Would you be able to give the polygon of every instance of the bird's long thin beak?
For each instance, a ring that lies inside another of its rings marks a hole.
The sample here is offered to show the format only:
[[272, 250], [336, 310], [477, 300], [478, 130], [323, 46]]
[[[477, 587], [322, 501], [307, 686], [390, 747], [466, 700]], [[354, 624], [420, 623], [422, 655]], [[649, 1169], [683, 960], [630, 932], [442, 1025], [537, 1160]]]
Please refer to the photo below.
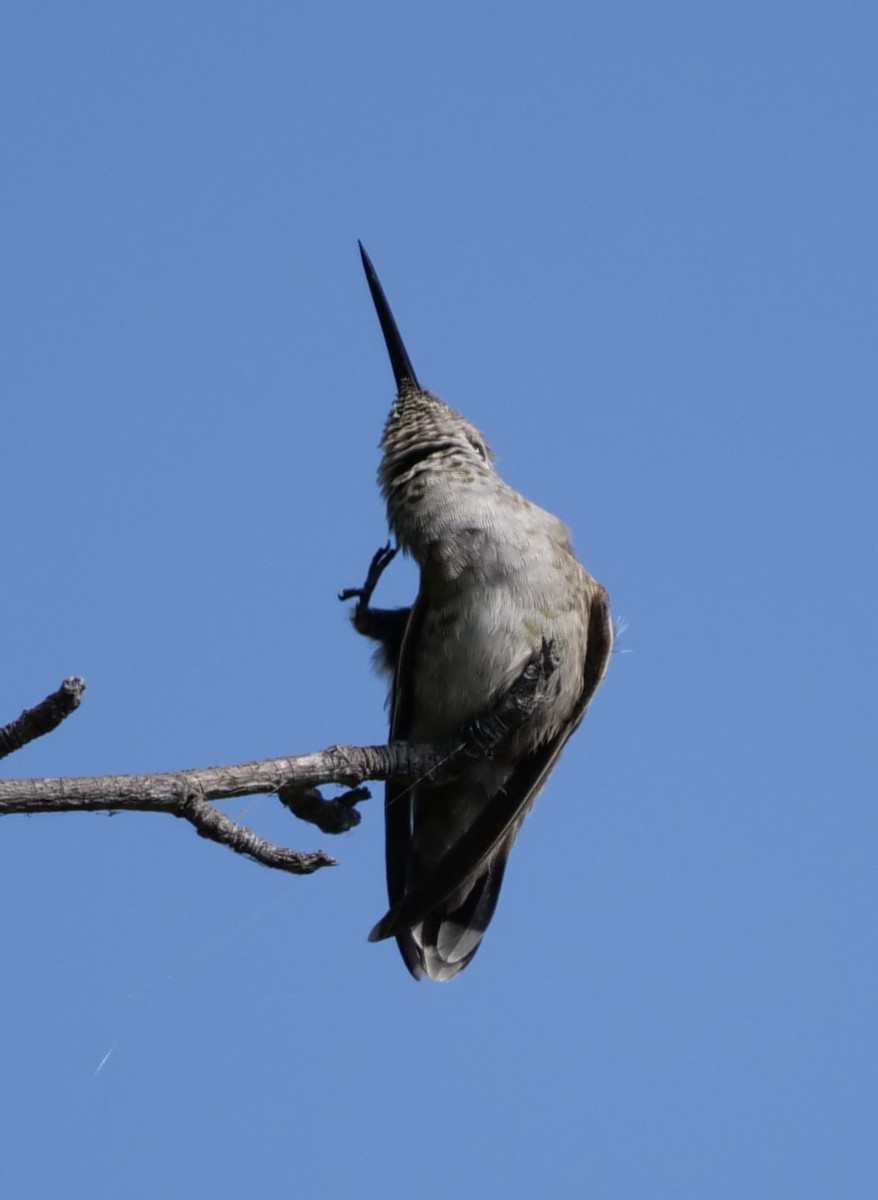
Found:
[[362, 260], [367, 280], [386, 344], [396, 382], [398, 392], [413, 388], [420, 391], [421, 389], [386, 297], [373, 265], [361, 242], [358, 241]]

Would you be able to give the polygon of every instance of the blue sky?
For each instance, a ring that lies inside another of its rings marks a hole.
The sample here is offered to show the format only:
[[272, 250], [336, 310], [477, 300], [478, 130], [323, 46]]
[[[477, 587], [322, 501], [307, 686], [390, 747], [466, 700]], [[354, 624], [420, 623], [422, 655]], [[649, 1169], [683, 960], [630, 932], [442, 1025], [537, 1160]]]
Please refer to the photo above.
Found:
[[[674, 1197], [874, 1197], [876, 1185], [876, 684], [876, 48], [878, 17], [868, 4], [370, 4], [7, 5], [0, 31], [4, 182], [0, 193], [3, 431], [2, 722], [75, 673], [89, 684], [83, 708], [58, 732], [4, 762], [6, 777], [151, 771], [233, 762], [384, 738], [384, 688], [334, 596], [359, 580], [386, 527], [374, 477], [392, 381], [356, 251], [362, 237], [385, 284], [420, 378], [485, 430], [507, 481], [569, 522], [578, 551], [629, 625], [605, 683], [521, 834], [490, 935], [472, 967], [449, 986], [413, 985], [392, 946], [365, 942], [384, 905], [380, 788], [356, 831], [332, 843], [264, 798], [228, 805], [229, 814], [283, 844], [333, 850], [341, 866], [304, 880], [272, 873], [204, 842], [167, 816], [54, 816], [4, 820], [0, 845], [2, 1191], [17, 1198], [284, 1195]], [[416, 588], [412, 566], [395, 562], [379, 596], [405, 604]]]

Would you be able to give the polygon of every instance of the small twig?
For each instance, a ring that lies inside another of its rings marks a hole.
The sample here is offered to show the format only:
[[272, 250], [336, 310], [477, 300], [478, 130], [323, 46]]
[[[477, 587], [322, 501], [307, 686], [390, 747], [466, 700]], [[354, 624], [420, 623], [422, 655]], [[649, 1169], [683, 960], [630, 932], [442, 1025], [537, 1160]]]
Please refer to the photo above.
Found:
[[361, 816], [355, 805], [371, 797], [369, 790], [363, 787], [354, 788], [333, 799], [325, 799], [317, 788], [303, 788], [287, 786], [279, 789], [278, 796], [284, 806], [299, 819], [315, 825], [323, 832], [334, 835], [346, 832], [360, 824]]
[[177, 815], [187, 820], [194, 826], [201, 837], [223, 845], [263, 865], [290, 873], [302, 875], [309, 874], [323, 867], [337, 865], [335, 860], [322, 851], [310, 852], [300, 852], [275, 846], [245, 827], [237, 825], [219, 810], [193, 793], [182, 803]]
[[0, 759], [21, 748], [28, 743], [51, 732], [79, 706], [85, 687], [85, 681], [77, 677], [69, 677], [58, 689], [32, 708], [24, 710], [19, 717], [0, 729]]

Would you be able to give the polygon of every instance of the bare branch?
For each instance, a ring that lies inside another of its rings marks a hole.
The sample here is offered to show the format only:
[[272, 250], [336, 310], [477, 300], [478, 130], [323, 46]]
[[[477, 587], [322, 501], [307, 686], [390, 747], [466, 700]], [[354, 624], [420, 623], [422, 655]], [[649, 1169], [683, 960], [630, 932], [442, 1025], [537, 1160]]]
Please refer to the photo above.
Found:
[[[353, 788], [365, 779], [383, 780], [392, 776], [417, 777], [437, 768], [448, 754], [431, 747], [414, 747], [401, 743], [388, 746], [356, 747], [335, 746], [313, 754], [227, 766], [149, 775], [56, 778], [0, 781], [0, 815], [95, 811], [166, 813], [188, 821], [201, 835], [267, 866], [296, 874], [308, 874], [322, 867], [336, 865], [334, 858], [322, 851], [305, 853], [273, 845], [243, 826], [238, 825], [213, 806], [213, 802], [255, 794], [276, 793], [302, 819], [318, 825], [325, 832], [341, 832], [357, 823], [353, 804], [369, 795], [361, 788], [333, 800], [324, 800], [316, 790], [317, 784], [340, 784]], [[347, 823], [338, 814], [346, 807]]]
[[193, 824], [200, 836], [223, 845], [264, 865], [295, 874], [310, 874], [322, 867], [335, 865], [335, 860], [321, 851], [309, 853], [277, 847], [245, 827], [237, 825], [223, 813], [201, 798], [192, 793], [184, 802], [177, 814]]
[[[323, 851], [305, 853], [275, 846], [229, 818], [213, 806], [216, 802], [256, 794], [276, 794], [296, 816], [331, 834], [348, 831], [360, 821], [355, 805], [370, 795], [361, 785], [365, 780], [420, 779], [459, 772], [462, 757], [489, 756], [501, 741], [532, 714], [544, 691], [545, 682], [558, 665], [551, 646], [545, 644], [493, 710], [467, 728], [454, 744], [415, 746], [403, 743], [375, 746], [333, 746], [316, 753], [233, 765], [157, 774], [0, 781], [0, 816], [43, 813], [113, 811], [166, 813], [188, 821], [200, 835], [270, 867], [296, 874], [308, 874], [322, 867], [335, 865], [335, 860]], [[325, 799], [317, 788], [322, 785], [339, 785], [351, 790], [333, 799]]]
[[79, 706], [85, 687], [84, 681], [77, 677], [70, 677], [55, 691], [34, 707], [24, 710], [19, 717], [0, 729], [0, 758], [7, 756], [32, 741], [51, 732]]

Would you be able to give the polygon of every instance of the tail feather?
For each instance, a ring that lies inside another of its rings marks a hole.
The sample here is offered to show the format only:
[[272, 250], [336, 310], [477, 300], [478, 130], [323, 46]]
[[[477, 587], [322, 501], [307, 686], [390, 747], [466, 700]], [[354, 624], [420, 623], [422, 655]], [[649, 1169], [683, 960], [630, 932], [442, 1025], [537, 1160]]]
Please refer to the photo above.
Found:
[[467, 887], [462, 899], [460, 889], [455, 896], [412, 928], [397, 935], [397, 941], [403, 958], [411, 974], [418, 979], [425, 976], [436, 981], [450, 980], [467, 966], [477, 951], [494, 913], [500, 892], [512, 839], [508, 840]]

